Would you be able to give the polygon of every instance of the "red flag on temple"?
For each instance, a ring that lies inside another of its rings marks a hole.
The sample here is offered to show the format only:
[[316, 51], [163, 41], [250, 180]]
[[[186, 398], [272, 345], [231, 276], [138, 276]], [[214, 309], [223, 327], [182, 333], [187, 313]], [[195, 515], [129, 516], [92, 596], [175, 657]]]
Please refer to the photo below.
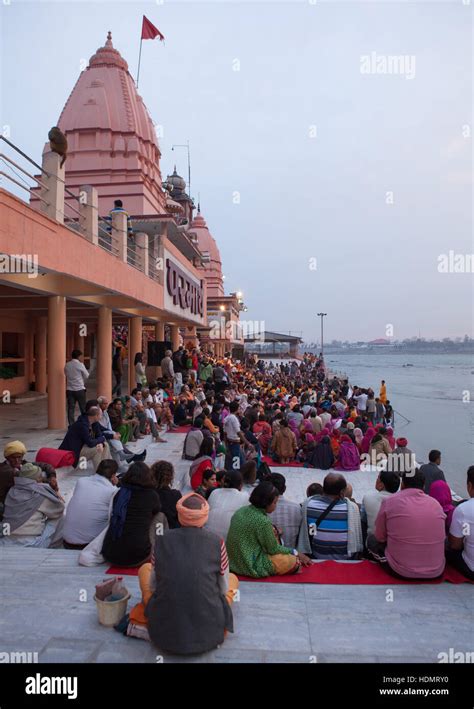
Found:
[[144, 16], [143, 17], [142, 30], [141, 39], [153, 39], [158, 36], [161, 42], [165, 39], [163, 34]]

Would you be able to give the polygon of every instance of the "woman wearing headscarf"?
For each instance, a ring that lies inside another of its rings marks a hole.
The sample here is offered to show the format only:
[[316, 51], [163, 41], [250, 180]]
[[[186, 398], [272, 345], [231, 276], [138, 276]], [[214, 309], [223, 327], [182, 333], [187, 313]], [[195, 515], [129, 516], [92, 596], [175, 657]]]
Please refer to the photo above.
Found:
[[429, 490], [429, 495], [438, 501], [446, 515], [446, 533], [450, 532], [449, 531], [455, 506], [452, 503], [452, 497], [449, 485], [443, 480], [437, 480], [432, 483]]
[[388, 441], [389, 444], [392, 451], [394, 450], [397, 444], [394, 436], [394, 432], [392, 427], [387, 427], [386, 430], [385, 437]]
[[333, 467], [337, 470], [351, 471], [360, 470], [360, 456], [356, 446], [352, 441], [349, 436], [345, 434], [342, 436], [340, 446], [337, 464]]
[[366, 432], [363, 438], [361, 445], [361, 452], [364, 454], [368, 454], [372, 439], [377, 433], [376, 429], [369, 427]]
[[139, 576], [142, 600], [130, 613], [132, 623], [147, 624], [149, 637], [156, 647], [166, 652], [182, 655], [195, 654], [210, 651], [222, 643], [228, 631], [233, 632], [233, 619], [231, 605], [238, 587], [238, 579], [230, 572], [225, 542], [212, 531], [204, 528], [209, 516], [209, 506], [206, 500], [195, 493], [190, 493], [180, 499], [176, 506], [180, 528], [165, 531], [162, 535], [156, 535], [155, 548], [151, 563], [144, 564], [140, 569]]
[[149, 560], [152, 551], [150, 529], [161, 511], [160, 499], [156, 490], [156, 480], [149, 467], [144, 462], [136, 462], [131, 464], [128, 470], [122, 478], [120, 487], [114, 498], [111, 519], [104, 541], [102, 549], [102, 554], [108, 562], [125, 567], [131, 567], [138, 566]]
[[356, 445], [359, 451], [360, 453], [361, 451], [361, 447], [363, 439], [364, 436], [361, 428], [357, 427], [355, 427], [353, 432]]
[[314, 448], [307, 460], [308, 463], [315, 468], [323, 470], [327, 470], [333, 467], [335, 459], [328, 435], [324, 435], [319, 443]]

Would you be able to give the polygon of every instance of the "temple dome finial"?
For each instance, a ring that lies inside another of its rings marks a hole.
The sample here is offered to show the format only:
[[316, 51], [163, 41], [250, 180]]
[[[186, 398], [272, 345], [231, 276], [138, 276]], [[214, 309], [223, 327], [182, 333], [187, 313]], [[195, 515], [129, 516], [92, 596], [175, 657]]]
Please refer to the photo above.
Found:
[[112, 44], [112, 33], [109, 29], [107, 36], [106, 46], [111, 46]]

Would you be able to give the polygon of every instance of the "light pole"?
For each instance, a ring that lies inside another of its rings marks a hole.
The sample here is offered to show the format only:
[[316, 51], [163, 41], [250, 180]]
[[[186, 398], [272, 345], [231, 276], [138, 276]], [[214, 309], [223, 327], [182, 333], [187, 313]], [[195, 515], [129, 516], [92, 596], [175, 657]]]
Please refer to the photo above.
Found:
[[323, 357], [324, 355], [324, 349], [323, 330], [323, 320], [326, 315], [327, 317], [327, 313], [326, 313], [321, 312], [316, 315], [321, 318], [321, 353]]

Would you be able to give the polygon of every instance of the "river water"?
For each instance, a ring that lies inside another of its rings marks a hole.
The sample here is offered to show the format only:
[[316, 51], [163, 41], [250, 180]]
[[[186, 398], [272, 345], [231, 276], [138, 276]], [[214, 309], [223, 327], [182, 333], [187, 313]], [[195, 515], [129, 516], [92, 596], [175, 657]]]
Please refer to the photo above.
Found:
[[[453, 355], [431, 354], [390, 354], [381, 352], [374, 354], [326, 354], [326, 364], [333, 372], [346, 372], [351, 383], [365, 387], [372, 386], [377, 396], [381, 380], [385, 379], [387, 387], [387, 396], [395, 410], [395, 434], [408, 438], [409, 446], [416, 454], [417, 461], [427, 462], [430, 449], [439, 449], [442, 454], [441, 466], [450, 485], [459, 494], [466, 495], [466, 472], [468, 467], [474, 464], [474, 357], [466, 354]], [[409, 362], [413, 367], [404, 367]]]

